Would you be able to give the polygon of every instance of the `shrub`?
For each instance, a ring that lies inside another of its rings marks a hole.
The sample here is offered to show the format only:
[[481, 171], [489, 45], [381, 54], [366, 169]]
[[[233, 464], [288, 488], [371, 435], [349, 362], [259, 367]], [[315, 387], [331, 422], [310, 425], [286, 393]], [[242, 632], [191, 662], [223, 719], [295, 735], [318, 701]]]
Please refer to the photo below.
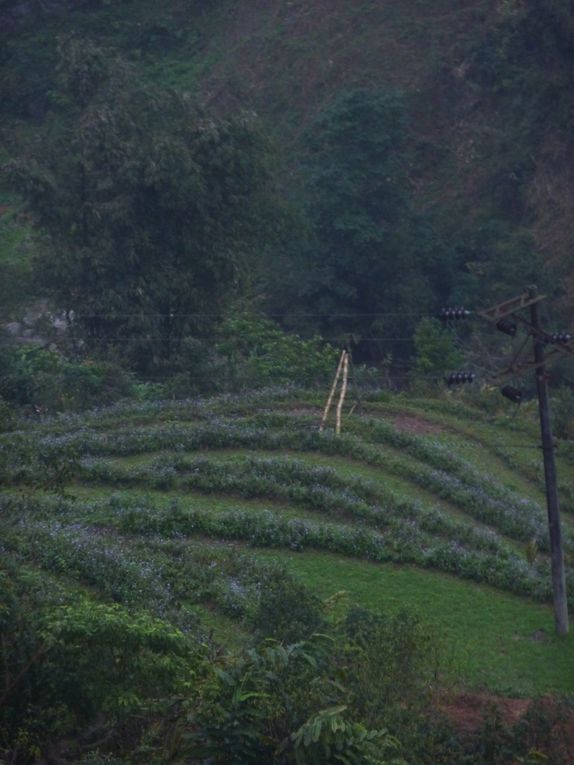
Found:
[[280, 568], [267, 571], [267, 577], [262, 583], [260, 599], [253, 620], [253, 626], [258, 637], [275, 639], [284, 643], [288, 643], [310, 637], [312, 633], [323, 628], [324, 622], [320, 600], [307, 587]]
[[217, 347], [218, 352], [227, 360], [229, 378], [232, 389], [290, 383], [304, 386], [324, 383], [334, 372], [337, 363], [338, 351], [317, 337], [306, 340], [283, 331], [270, 320], [252, 316], [241, 316], [226, 320], [222, 328], [222, 338]]
[[224, 661], [207, 675], [203, 686], [195, 689], [182, 705], [178, 719], [161, 732], [159, 739], [173, 741], [170, 761], [203, 762], [225, 765], [259, 765], [266, 762], [275, 765], [317, 765], [325, 763], [339, 763], [384, 765], [398, 751], [398, 742], [384, 730], [371, 730], [353, 716], [353, 711], [342, 702], [345, 692], [343, 685], [331, 680], [336, 668], [329, 656], [332, 640], [316, 635], [308, 641], [283, 646], [273, 641], [267, 641], [236, 659]]
[[439, 382], [439, 378], [447, 372], [457, 369], [463, 360], [461, 354], [455, 347], [452, 334], [444, 330], [436, 319], [425, 318], [418, 325], [414, 334], [415, 359], [414, 372], [415, 380], [420, 383], [430, 384], [433, 379], [435, 383]]
[[85, 734], [88, 742], [120, 724], [133, 720], [156, 700], [183, 687], [192, 670], [197, 650], [181, 632], [144, 614], [129, 614], [119, 606], [98, 603], [81, 596], [66, 595], [42, 581], [23, 577], [3, 564], [0, 574], [2, 580], [0, 618], [1, 633], [0, 662], [4, 677], [4, 686], [0, 701], [2, 724], [0, 731], [0, 752], [12, 763], [25, 763], [45, 757], [48, 761], [62, 739]]
[[79, 362], [67, 360], [55, 352], [41, 348], [28, 346], [19, 347], [11, 346], [3, 349], [0, 355], [0, 393], [7, 400], [19, 405], [31, 407], [40, 412], [82, 409], [92, 405], [109, 403], [129, 394], [131, 390], [131, 381], [126, 372], [114, 364], [86, 360]]

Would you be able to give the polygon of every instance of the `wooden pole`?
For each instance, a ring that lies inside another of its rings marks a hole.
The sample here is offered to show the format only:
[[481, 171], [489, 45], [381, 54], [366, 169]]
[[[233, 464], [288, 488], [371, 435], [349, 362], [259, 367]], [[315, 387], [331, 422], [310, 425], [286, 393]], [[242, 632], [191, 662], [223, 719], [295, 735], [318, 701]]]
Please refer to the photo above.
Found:
[[[550, 545], [553, 598], [556, 632], [560, 635], [567, 634], [569, 630], [564, 563], [554, 450], [550, 414], [547, 376], [544, 366], [544, 343], [537, 334], [533, 335], [534, 357], [536, 364], [536, 380], [538, 395], [546, 490]], [[532, 326], [536, 331], [540, 331], [539, 302], [530, 305]], [[530, 287], [529, 293], [531, 300], [537, 297], [537, 287]]]
[[348, 357], [348, 353], [345, 353], [343, 364], [343, 379], [339, 401], [337, 406], [336, 429], [336, 434], [339, 435], [341, 430], [341, 419], [342, 409], [347, 390], [348, 378], [348, 370], [349, 364]]
[[324, 429], [335, 392], [339, 377], [340, 376], [346, 354], [344, 349], [341, 354], [341, 355], [335, 376], [328, 398], [326, 404], [323, 414], [322, 420], [319, 428], [319, 432], [322, 432]]

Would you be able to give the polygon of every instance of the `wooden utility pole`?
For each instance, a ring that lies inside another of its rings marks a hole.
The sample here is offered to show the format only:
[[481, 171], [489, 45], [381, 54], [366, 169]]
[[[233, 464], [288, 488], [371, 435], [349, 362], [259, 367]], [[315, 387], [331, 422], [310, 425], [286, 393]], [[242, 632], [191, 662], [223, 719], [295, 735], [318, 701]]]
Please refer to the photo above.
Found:
[[[545, 366], [545, 345], [540, 324], [539, 303], [534, 301], [530, 306], [531, 324], [534, 330], [533, 339], [536, 383], [538, 396], [546, 491], [551, 559], [551, 566], [553, 589], [553, 597], [556, 631], [560, 635], [567, 634], [569, 629], [564, 562], [554, 450], [550, 413], [547, 377]], [[537, 295], [537, 288], [533, 286], [528, 291], [530, 298], [535, 299]]]
[[[502, 370], [496, 377], [514, 376], [534, 369], [538, 396], [546, 491], [554, 610], [556, 631], [560, 635], [567, 634], [569, 629], [565, 574], [554, 449], [551, 424], [548, 388], [548, 374], [546, 370], [550, 363], [566, 356], [574, 358], [574, 345], [568, 332], [563, 334], [562, 338], [549, 334], [541, 328], [539, 305], [545, 296], [538, 294], [537, 287], [531, 286], [522, 295], [494, 306], [488, 309], [476, 312], [480, 316], [495, 324], [498, 329], [512, 336], [516, 333], [517, 325], [509, 326], [517, 321], [527, 328], [528, 334], [533, 339], [534, 359], [529, 362], [519, 358], [521, 350], [507, 368]], [[526, 309], [530, 310], [530, 322], [518, 312]], [[545, 352], [547, 344], [555, 344], [551, 351]], [[510, 395], [511, 400], [518, 400]]]

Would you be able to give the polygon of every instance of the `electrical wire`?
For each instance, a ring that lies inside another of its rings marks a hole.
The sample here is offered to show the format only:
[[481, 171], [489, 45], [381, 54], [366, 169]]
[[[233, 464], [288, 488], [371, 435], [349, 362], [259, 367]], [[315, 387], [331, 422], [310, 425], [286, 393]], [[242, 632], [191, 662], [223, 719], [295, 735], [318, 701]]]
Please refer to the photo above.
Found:
[[[132, 332], [127, 329], [125, 333], [110, 333], [87, 338], [96, 342], [103, 340], [128, 340], [140, 338], [144, 340], [185, 340], [189, 338], [214, 342], [221, 342], [227, 339], [224, 335], [202, 335], [196, 338], [193, 334], [173, 335], [150, 334], [142, 331]], [[403, 343], [412, 343], [412, 337], [363, 337], [360, 342], [376, 342]], [[341, 343], [341, 337], [326, 337], [322, 334], [320, 339], [327, 343]], [[354, 334], [349, 331], [348, 335]], [[68, 336], [73, 340], [73, 336]], [[78, 340], [83, 340], [83, 338], [78, 338]], [[342, 336], [346, 335], [343, 331]]]
[[[274, 318], [289, 317], [302, 318], [313, 317], [329, 318], [398, 317], [421, 317], [436, 318], [435, 313], [421, 312], [355, 312], [335, 313], [327, 311], [311, 313], [295, 311], [290, 312], [272, 313], [266, 313], [265, 316]], [[152, 313], [143, 311], [139, 313], [107, 313], [97, 314], [79, 313], [78, 315], [83, 319], [87, 319], [106, 318], [111, 319], [136, 317], [185, 318], [222, 318], [222, 313], [205, 313], [201, 312], [183, 313], [178, 312], [166, 313]]]

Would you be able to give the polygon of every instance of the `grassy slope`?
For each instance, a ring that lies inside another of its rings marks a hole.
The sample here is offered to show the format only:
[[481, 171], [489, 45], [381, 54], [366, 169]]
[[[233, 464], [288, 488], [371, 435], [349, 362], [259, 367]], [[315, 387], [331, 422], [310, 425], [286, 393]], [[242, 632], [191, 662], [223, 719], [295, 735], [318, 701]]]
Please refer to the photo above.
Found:
[[520, 598], [496, 592], [489, 588], [458, 581], [452, 577], [405, 567], [359, 563], [325, 555], [273, 553], [274, 557], [286, 559], [290, 568], [326, 597], [340, 591], [347, 591], [351, 599], [368, 608], [393, 612], [404, 608], [413, 610], [433, 626], [444, 641], [445, 670], [451, 680], [476, 688], [484, 688], [500, 693], [531, 695], [552, 691], [571, 694], [574, 688], [574, 674], [571, 655], [574, 641], [553, 637], [553, 617], [548, 607], [525, 602]]
[[[179, 500], [178, 519], [193, 511], [227, 519], [234, 525], [239, 510], [264, 519], [269, 510], [278, 518], [322, 525], [328, 521], [340, 529], [371, 529], [371, 523], [334, 510], [328, 515], [287, 497], [279, 499], [268, 484], [246, 494], [242, 488], [187, 490], [174, 486], [161, 489], [146, 475], [127, 485], [106, 479], [70, 484], [68, 491], [75, 500], [23, 516], [21, 510], [3, 517], [3, 535], [10, 553], [72, 582], [90, 586], [95, 596], [135, 605], [143, 592], [146, 607], [173, 618], [165, 593], [183, 586], [185, 613], [199, 614], [218, 637], [237, 643], [247, 627], [232, 593], [238, 574], [206, 584], [200, 572], [226, 570], [228, 556], [238, 553], [281, 560], [323, 597], [345, 589], [352, 600], [369, 607], [395, 610], [401, 606], [417, 610], [445, 639], [446, 653], [445, 670], [467, 687], [485, 687], [498, 692], [529, 694], [551, 691], [574, 692], [574, 671], [570, 660], [573, 638], [555, 639], [551, 606], [438, 571], [390, 563], [375, 563], [356, 557], [309, 548], [297, 553], [273, 544], [272, 550], [237, 534], [220, 542], [213, 530], [206, 539], [201, 530], [180, 532], [173, 538], [170, 531], [151, 537], [142, 533], [121, 531], [122, 508], [137, 502], [136, 518], [143, 518], [149, 505], [168, 519], [174, 498]], [[494, 448], [502, 435], [528, 447], [537, 440], [534, 423], [510, 420], [503, 414], [493, 421], [453, 403], [437, 403], [435, 410], [425, 401], [388, 396], [366, 406], [380, 418], [423, 429], [414, 442], [419, 445], [449, 444], [458, 456], [467, 448], [476, 468], [488, 471], [492, 486], [506, 487], [524, 498], [540, 499], [540, 486], [530, 476], [533, 450], [523, 447], [514, 458], [519, 469], [511, 472]], [[317, 419], [312, 409], [301, 409], [301, 402], [253, 399], [245, 402], [222, 399], [214, 404], [155, 407], [108, 416], [105, 411], [86, 419], [84, 431], [75, 429], [82, 421], [66, 418], [35, 428], [34, 441], [48, 437], [51, 431], [85, 437], [96, 424], [101, 435], [111, 434], [102, 447], [113, 452], [122, 438], [149, 433], [156, 435], [186, 424], [189, 434], [209, 426], [216, 411], [219, 422], [239, 433], [267, 420], [264, 432], [314, 431]], [[348, 457], [314, 452], [235, 448], [214, 444], [210, 448], [187, 452], [190, 459], [200, 456], [203, 464], [245, 468], [250, 477], [263, 474], [278, 458], [313, 468], [331, 466], [342, 484], [361, 478], [400, 497], [419, 499], [424, 507], [435, 506], [457, 521], [470, 518], [465, 509], [444, 501], [431, 489], [424, 491], [393, 471], [403, 450], [379, 445], [380, 454], [394, 458], [382, 469]], [[152, 437], [131, 448], [129, 457], [109, 455], [104, 461], [122, 475], [148, 467], [163, 450], [154, 448]], [[522, 559], [524, 543], [507, 537], [493, 528], [495, 535]], [[572, 467], [562, 463], [561, 477], [567, 485]], [[163, 452], [165, 466], [182, 452]], [[425, 467], [425, 460], [402, 454], [407, 461]], [[101, 501], [90, 510], [81, 509], [87, 499]], [[347, 429], [360, 427], [356, 418], [347, 422]], [[89, 545], [88, 559], [77, 555]], [[106, 503], [111, 495], [116, 496], [110, 510]], [[29, 501], [42, 494], [34, 488]], [[182, 559], [188, 568], [180, 571]]]

